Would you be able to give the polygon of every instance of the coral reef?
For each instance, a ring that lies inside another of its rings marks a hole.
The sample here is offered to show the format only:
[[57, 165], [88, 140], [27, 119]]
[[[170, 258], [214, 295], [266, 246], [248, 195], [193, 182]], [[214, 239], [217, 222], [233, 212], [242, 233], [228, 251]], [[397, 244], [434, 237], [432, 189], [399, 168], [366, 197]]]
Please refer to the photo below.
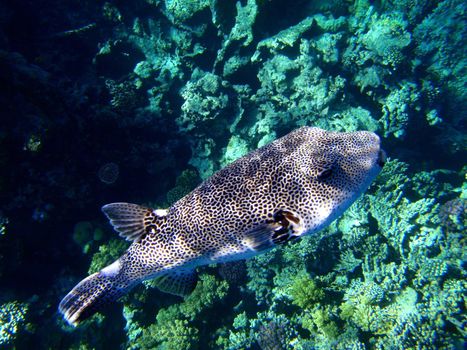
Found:
[[100, 245], [98, 251], [92, 256], [92, 260], [89, 267], [88, 272], [90, 274], [94, 273], [115, 261], [118, 257], [119, 258], [129, 245], [128, 243], [121, 239], [112, 239], [104, 244]]
[[305, 274], [301, 276], [297, 276], [290, 286], [289, 293], [293, 303], [303, 309], [307, 309], [324, 298], [324, 292], [317, 286], [315, 281]]
[[169, 190], [166, 195], [167, 201], [170, 205], [172, 204], [190, 192], [199, 184], [200, 180], [197, 172], [190, 169], [186, 169], [178, 176], [175, 183], [175, 187]]
[[14, 341], [20, 332], [24, 330], [28, 308], [28, 304], [14, 301], [12, 302], [8, 302], [0, 305], [0, 346], [12, 345]]
[[[17, 1], [0, 5], [0, 100], [3, 118], [0, 133], [0, 268], [2, 297], [0, 308], [0, 348], [42, 348], [215, 349], [459, 349], [466, 342], [467, 253], [465, 235], [467, 221], [466, 134], [466, 2], [461, 0], [424, 1], [418, 0], [296, 1], [274, 0], [147, 0], [94, 2], [65, 0], [58, 3]], [[81, 274], [96, 272], [119, 257], [128, 244], [114, 235], [97, 210], [103, 204], [114, 201], [148, 203], [157, 208], [168, 207], [224, 165], [304, 124], [340, 131], [370, 130], [379, 134], [389, 158], [381, 174], [366, 194], [325, 230], [246, 261], [202, 268], [196, 290], [184, 299], [160, 293], [150, 280], [132, 292], [119, 304], [72, 331], [56, 314], [56, 305]]]
[[282, 328], [283, 324], [277, 324], [273, 321], [272, 321], [265, 325], [261, 325], [258, 331], [257, 341], [259, 346], [262, 350], [278, 350], [283, 349], [285, 345], [284, 342], [284, 333]]
[[194, 291], [181, 303], [171, 305], [158, 311], [154, 322], [147, 327], [132, 321], [134, 311], [128, 308], [125, 311], [127, 322], [128, 339], [131, 340], [129, 346], [133, 349], [152, 349], [156, 347], [167, 349], [194, 349], [199, 347], [200, 338], [200, 327], [203, 327], [203, 317], [211, 311], [214, 306], [227, 296], [228, 284], [224, 281], [217, 280], [214, 276], [207, 274], [202, 274], [198, 283]]

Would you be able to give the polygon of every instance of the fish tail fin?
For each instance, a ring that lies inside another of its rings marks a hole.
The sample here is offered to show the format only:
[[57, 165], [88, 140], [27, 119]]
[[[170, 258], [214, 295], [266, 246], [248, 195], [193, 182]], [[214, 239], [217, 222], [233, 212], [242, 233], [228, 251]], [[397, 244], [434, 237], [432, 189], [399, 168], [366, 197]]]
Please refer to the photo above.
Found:
[[59, 311], [70, 325], [76, 326], [82, 321], [92, 316], [104, 306], [115, 301], [128, 292], [134, 284], [124, 278], [120, 273], [120, 260], [117, 261], [98, 272], [91, 275], [81, 281], [63, 298], [59, 305]]

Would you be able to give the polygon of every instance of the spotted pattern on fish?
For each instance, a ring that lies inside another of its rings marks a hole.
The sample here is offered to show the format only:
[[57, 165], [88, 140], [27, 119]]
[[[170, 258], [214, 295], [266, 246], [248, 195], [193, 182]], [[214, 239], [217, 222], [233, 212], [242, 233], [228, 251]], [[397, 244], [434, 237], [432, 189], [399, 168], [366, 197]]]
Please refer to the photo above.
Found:
[[380, 171], [385, 159], [377, 134], [365, 131], [348, 133], [331, 132], [317, 128], [303, 127], [239, 159], [215, 174], [190, 193], [166, 210], [156, 210], [127, 203], [113, 203], [103, 207], [103, 211], [120, 235], [133, 242], [127, 251], [113, 264], [82, 281], [63, 299], [59, 308], [70, 324], [75, 324], [87, 317], [105, 302], [117, 299], [142, 280], [155, 277], [160, 279], [162, 290], [179, 294], [188, 293], [196, 282], [194, 268], [201, 265], [249, 258], [275, 246], [322, 229], [343, 212], [368, 187], [372, 180]]

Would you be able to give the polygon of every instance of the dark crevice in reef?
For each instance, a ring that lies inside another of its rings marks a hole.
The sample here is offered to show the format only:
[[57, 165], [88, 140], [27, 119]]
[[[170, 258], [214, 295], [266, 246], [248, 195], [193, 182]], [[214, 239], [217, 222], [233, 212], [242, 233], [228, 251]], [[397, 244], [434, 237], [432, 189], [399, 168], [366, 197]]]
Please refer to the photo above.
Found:
[[272, 36], [289, 27], [298, 23], [310, 15], [307, 11], [304, 11], [307, 5], [308, 1], [304, 0], [291, 1], [287, 0], [274, 0], [268, 1], [258, 1], [258, 14], [253, 29], [254, 37], [257, 42]]
[[112, 79], [119, 79], [131, 73], [138, 62], [142, 61], [145, 57], [143, 53], [136, 46], [129, 42], [117, 41], [112, 46], [112, 55], [97, 55], [94, 60], [97, 74]]
[[233, 27], [235, 23], [236, 11], [236, 1], [226, 0], [218, 0], [214, 2], [215, 18], [216, 24], [219, 24], [220, 30], [224, 33], [229, 33]]
[[212, 71], [214, 63], [216, 59], [220, 45], [221, 41], [219, 37], [217, 28], [208, 20], [206, 27], [203, 32], [201, 39], [202, 39], [204, 43], [205, 51], [200, 54], [194, 56], [191, 60], [194, 66], [199, 67], [199, 68], [208, 72]]

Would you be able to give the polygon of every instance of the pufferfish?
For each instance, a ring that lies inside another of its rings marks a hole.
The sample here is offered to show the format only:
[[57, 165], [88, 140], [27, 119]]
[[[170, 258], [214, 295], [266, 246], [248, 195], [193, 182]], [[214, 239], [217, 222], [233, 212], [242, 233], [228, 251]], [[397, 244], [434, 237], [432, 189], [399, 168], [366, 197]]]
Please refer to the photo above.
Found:
[[154, 209], [130, 203], [113, 203], [103, 206], [102, 210], [115, 230], [124, 238], [132, 243], [123, 255], [110, 265], [82, 280], [60, 302], [59, 309], [68, 323], [75, 326], [98, 311], [103, 305], [118, 299], [144, 280], [155, 278], [159, 290], [177, 295], [187, 295], [194, 289], [197, 279], [195, 270], [198, 266], [250, 258], [292, 240], [314, 233], [328, 225], [348, 208], [367, 188], [382, 168], [386, 157], [377, 135], [369, 131], [347, 132], [332, 132], [313, 127], [302, 127], [271, 143], [250, 153], [227, 166], [202, 183], [190, 193], [166, 209]]

